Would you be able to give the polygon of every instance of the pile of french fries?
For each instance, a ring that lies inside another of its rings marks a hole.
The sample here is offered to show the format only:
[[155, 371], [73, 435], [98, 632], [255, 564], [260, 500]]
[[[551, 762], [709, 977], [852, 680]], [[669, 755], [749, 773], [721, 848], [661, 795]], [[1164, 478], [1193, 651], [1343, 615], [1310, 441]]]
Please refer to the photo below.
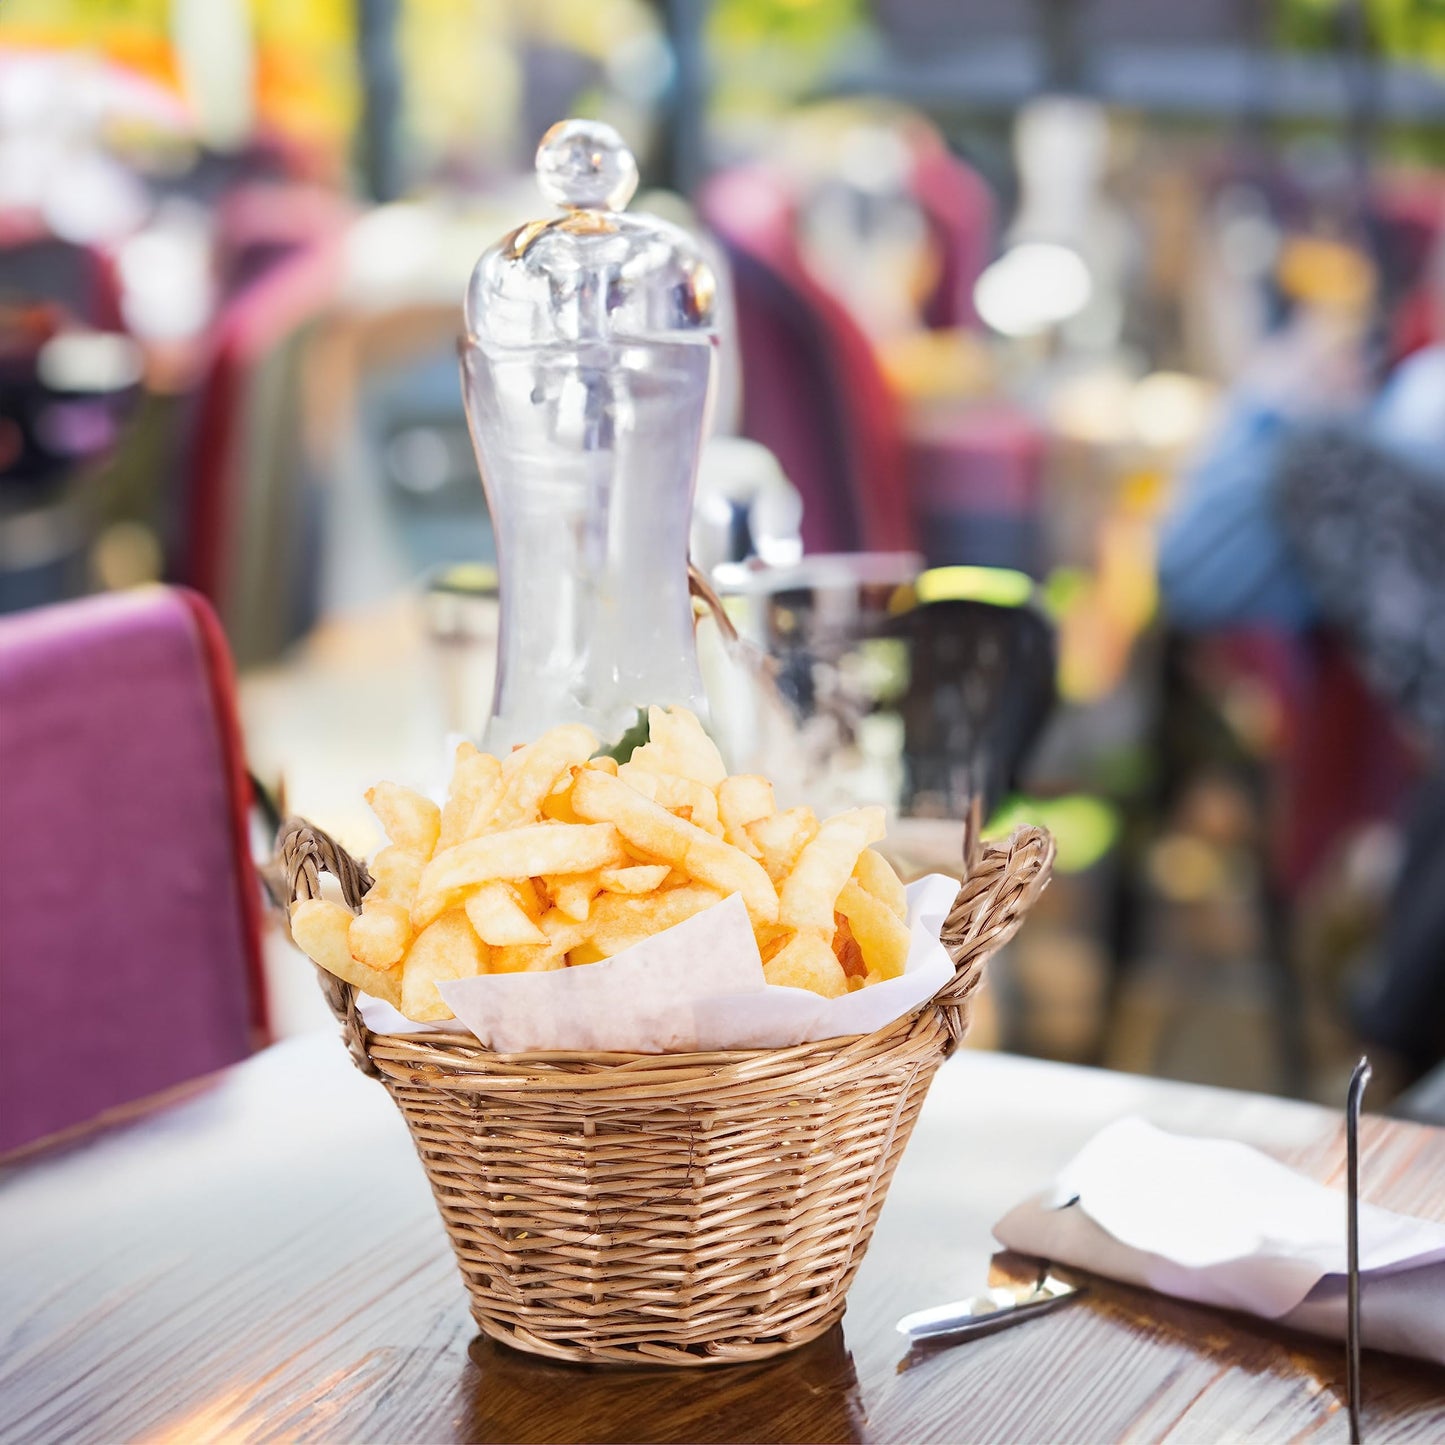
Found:
[[582, 725], [562, 725], [500, 760], [462, 743], [444, 807], [394, 783], [380, 783], [366, 795], [389, 840], [369, 865], [374, 881], [359, 915], [329, 899], [296, 902], [290, 924], [295, 942], [319, 965], [419, 1022], [451, 1019], [436, 983], [490, 973], [563, 968], [603, 960], [737, 893], [747, 908], [769, 982], [833, 997], [903, 972], [909, 945], [904, 887], [887, 861], [870, 846], [884, 836], [883, 809], [858, 807], [821, 823], [809, 808], [776, 809], [772, 785], [759, 775], [728, 775], [717, 749], [694, 715], [682, 708], [650, 709], [648, 739], [620, 766]]

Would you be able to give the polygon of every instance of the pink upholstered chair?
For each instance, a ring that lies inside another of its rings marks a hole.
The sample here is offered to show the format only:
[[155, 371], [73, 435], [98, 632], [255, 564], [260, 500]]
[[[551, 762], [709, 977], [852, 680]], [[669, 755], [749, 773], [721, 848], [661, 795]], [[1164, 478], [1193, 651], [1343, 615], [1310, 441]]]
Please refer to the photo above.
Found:
[[181, 590], [158, 588], [73, 602], [0, 618], [0, 1154], [243, 1059], [268, 1036], [259, 947], [259, 895], [247, 848], [246, 817], [249, 795], [236, 722], [229, 655], [213, 615], [201, 598]]

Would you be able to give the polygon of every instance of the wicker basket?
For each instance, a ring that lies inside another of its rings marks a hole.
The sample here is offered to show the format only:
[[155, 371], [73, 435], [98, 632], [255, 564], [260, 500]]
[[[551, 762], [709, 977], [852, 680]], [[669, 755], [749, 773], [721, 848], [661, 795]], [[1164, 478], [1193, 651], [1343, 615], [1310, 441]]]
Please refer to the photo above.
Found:
[[[1014, 933], [1050, 874], [1054, 843], [1042, 829], [1022, 829], [1005, 843], [985, 845], [959, 892], [942, 934], [957, 974], [927, 1006], [871, 1034], [771, 1050], [662, 1055], [560, 1053], [504, 1055], [485, 1050], [471, 1034], [377, 1035], [364, 1028], [351, 986], [318, 970], [355, 1064], [385, 1085], [410, 1127], [471, 1298], [472, 1314], [483, 1333], [524, 1350], [562, 1360], [691, 1366], [757, 1360], [813, 1340], [838, 1319], [937, 1065], [962, 1041], [985, 959]], [[295, 820], [282, 829], [279, 853], [289, 897], [317, 897], [321, 869], [333, 873], [353, 909], [371, 884], [366, 870], [323, 833]]]

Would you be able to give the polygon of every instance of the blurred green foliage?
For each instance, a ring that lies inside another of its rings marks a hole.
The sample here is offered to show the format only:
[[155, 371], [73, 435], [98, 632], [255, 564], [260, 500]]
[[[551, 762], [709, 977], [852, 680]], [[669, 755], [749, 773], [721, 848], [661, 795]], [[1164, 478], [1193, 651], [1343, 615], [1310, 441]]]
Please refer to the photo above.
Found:
[[777, 113], [807, 93], [823, 73], [838, 47], [865, 26], [869, 12], [866, 0], [715, 0], [708, 18], [707, 43], [714, 62], [716, 81], [714, 100], [719, 113]]
[[[1385, 56], [1445, 68], [1445, 0], [1364, 0], [1370, 49]], [[1343, 48], [1349, 31], [1347, 8], [1356, 0], [1284, 0], [1277, 10], [1278, 38], [1285, 46], [1308, 50]]]

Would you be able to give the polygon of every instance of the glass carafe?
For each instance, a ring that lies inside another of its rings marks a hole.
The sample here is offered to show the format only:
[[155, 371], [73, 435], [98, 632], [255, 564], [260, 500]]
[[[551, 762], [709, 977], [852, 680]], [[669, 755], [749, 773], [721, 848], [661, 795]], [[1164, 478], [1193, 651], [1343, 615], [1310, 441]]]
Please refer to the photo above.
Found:
[[538, 185], [560, 214], [524, 225], [482, 255], [469, 282], [462, 359], [468, 420], [495, 531], [500, 579], [497, 677], [485, 746], [505, 750], [562, 721], [581, 721], [613, 741], [634, 721], [639, 707], [680, 703], [705, 713], [695, 649], [687, 567], [688, 531], [699, 452], [707, 425], [717, 341], [713, 320], [714, 277], [688, 233], [656, 218], [623, 212], [638, 182], [635, 161], [615, 131], [599, 123], [567, 120], [548, 131], [537, 152]]

